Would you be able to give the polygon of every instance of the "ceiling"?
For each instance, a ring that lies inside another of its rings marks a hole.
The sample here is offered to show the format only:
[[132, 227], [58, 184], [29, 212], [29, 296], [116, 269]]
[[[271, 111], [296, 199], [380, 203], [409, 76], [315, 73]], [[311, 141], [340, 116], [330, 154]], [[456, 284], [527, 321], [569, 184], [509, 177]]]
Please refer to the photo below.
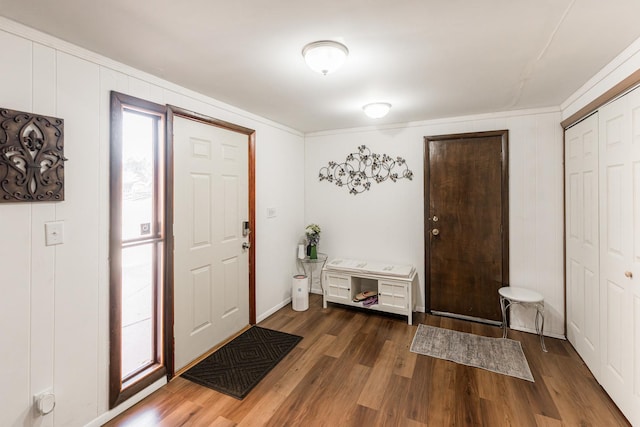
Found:
[[[557, 106], [640, 36], [640, 0], [394, 0], [326, 0], [322, 2], [301, 0], [186, 0], [113, 0], [103, 1], [71, 0], [0, 0], [0, 15], [219, 100], [303, 132], [416, 121], [473, 114], [543, 107]], [[351, 54], [342, 69], [326, 76], [312, 72], [305, 64], [300, 51], [310, 41], [334, 39], [347, 45]], [[375, 100], [393, 104], [390, 114], [382, 119], [368, 119], [360, 107]]]

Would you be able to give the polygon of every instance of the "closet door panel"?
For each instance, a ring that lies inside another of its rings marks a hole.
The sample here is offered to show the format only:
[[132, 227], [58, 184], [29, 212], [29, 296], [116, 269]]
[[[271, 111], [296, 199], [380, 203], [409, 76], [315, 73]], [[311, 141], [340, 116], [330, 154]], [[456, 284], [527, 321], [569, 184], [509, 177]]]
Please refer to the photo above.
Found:
[[[585, 268], [574, 257], [567, 260], [569, 264], [567, 270], [568, 288], [567, 292], [569, 297], [567, 298], [567, 302], [568, 336], [569, 340], [579, 352], [578, 348], [580, 345], [580, 335], [584, 333], [585, 317], [585, 306], [584, 302], [585, 296], [585, 287], [584, 274]], [[568, 252], [568, 258], [570, 257]]]
[[640, 323], [640, 297], [637, 290], [636, 291], [633, 300], [634, 323], [633, 352], [632, 360], [634, 364], [633, 371], [634, 380], [632, 401], [631, 405], [633, 405], [636, 410], [634, 421], [636, 425], [640, 425], [640, 400]]
[[625, 318], [630, 322], [626, 329], [629, 337], [627, 360], [628, 365], [627, 374], [630, 378], [631, 385], [629, 390], [630, 394], [628, 407], [633, 408], [631, 413], [627, 416], [633, 425], [640, 425], [640, 90], [637, 89], [628, 95], [631, 112], [632, 127], [631, 132], [631, 159], [632, 191], [630, 199], [631, 233], [630, 239], [632, 243], [632, 256], [630, 272], [634, 275], [627, 279], [627, 291], [626, 296], [629, 315]]
[[600, 173], [601, 195], [600, 199], [601, 243], [601, 277], [600, 281], [601, 297], [601, 335], [603, 342], [601, 356], [601, 384], [622, 409], [624, 405], [626, 387], [622, 363], [623, 337], [622, 322], [623, 315], [624, 287], [620, 284], [624, 278], [625, 265], [625, 253], [621, 231], [624, 227], [628, 229], [628, 224], [624, 224], [623, 215], [625, 210], [623, 194], [629, 194], [624, 175], [625, 169], [625, 153], [628, 149], [624, 143], [624, 128], [630, 128], [628, 117], [625, 113], [625, 97], [600, 109]]
[[605, 320], [607, 332], [605, 350], [606, 348], [606, 356], [603, 361], [604, 368], [608, 371], [604, 374], [609, 376], [607, 382], [613, 383], [616, 387], [618, 382], [624, 384], [624, 377], [622, 360], [623, 342], [622, 308], [624, 300], [624, 289], [618, 284], [611, 281], [607, 281], [606, 286], [606, 300], [607, 307]]
[[606, 169], [606, 191], [605, 195], [606, 201], [606, 224], [604, 240], [608, 255], [612, 257], [617, 261], [622, 261], [625, 255], [623, 245], [623, 220], [624, 212], [621, 210], [625, 208], [623, 201], [623, 187], [626, 183], [624, 177], [624, 164], [616, 164], [608, 165]]
[[597, 112], [566, 131], [565, 138], [566, 226], [567, 261], [566, 275], [567, 291], [567, 336], [587, 365], [597, 378], [600, 365], [599, 324], [599, 227], [598, 204], [599, 189], [598, 130], [598, 117]]
[[600, 333], [603, 344], [601, 354], [601, 384], [633, 424], [640, 424], [640, 390], [639, 383], [640, 355], [637, 332], [640, 328], [640, 313], [637, 309], [640, 305], [636, 302], [640, 294], [640, 211], [639, 207], [640, 187], [640, 90], [635, 90], [600, 109], [600, 251], [601, 326]]
[[584, 307], [590, 307], [593, 311], [585, 314], [584, 333], [583, 338], [582, 349], [583, 353], [588, 354], [593, 361], [592, 365], [595, 367], [595, 371], [598, 372], [599, 356], [599, 336], [600, 330], [598, 311], [599, 313], [599, 278], [597, 274], [585, 267], [584, 272]]

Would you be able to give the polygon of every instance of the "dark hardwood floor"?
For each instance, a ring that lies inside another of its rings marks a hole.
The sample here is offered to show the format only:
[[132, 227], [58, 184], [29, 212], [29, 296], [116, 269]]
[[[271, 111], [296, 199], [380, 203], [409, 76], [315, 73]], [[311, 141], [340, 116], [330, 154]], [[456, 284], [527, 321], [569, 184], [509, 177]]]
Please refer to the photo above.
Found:
[[418, 323], [494, 337], [502, 336], [499, 328], [470, 322], [415, 313], [413, 326], [408, 326], [405, 319], [331, 305], [323, 310], [320, 295], [311, 295], [309, 311], [295, 313], [289, 305], [262, 322], [261, 326], [303, 336], [304, 340], [241, 401], [180, 378], [177, 378], [106, 425], [124, 427], [163, 426], [465, 426], [623, 426], [630, 425], [599, 385], [568, 342], [546, 338], [548, 353], [543, 353], [537, 336], [510, 330], [509, 337], [520, 341], [535, 379], [534, 383], [413, 353], [409, 349]]

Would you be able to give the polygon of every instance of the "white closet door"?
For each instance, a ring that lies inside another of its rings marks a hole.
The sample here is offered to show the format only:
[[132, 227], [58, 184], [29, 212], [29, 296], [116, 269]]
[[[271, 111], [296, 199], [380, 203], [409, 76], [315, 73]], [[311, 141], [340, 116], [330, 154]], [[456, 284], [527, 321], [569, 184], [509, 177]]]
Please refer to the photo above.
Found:
[[635, 91], [600, 109], [600, 202], [601, 232], [600, 236], [601, 280], [601, 369], [600, 382], [633, 425], [640, 425], [640, 89]]
[[600, 301], [599, 290], [599, 227], [598, 202], [598, 114], [596, 113], [567, 130], [565, 134], [565, 163], [566, 245], [567, 323], [567, 337], [597, 379], [600, 365], [599, 322]]

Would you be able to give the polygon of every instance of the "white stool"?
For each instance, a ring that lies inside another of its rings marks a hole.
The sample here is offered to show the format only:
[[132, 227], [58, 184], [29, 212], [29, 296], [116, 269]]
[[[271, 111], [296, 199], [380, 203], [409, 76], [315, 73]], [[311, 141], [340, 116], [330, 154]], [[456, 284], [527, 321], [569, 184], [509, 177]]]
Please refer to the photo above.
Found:
[[534, 305], [536, 309], [535, 325], [536, 331], [539, 335], [542, 348], [545, 353], [547, 350], [544, 341], [543, 328], [544, 330], [544, 297], [539, 293], [528, 288], [510, 287], [503, 287], [499, 289], [500, 302], [502, 314], [503, 339], [507, 337], [507, 325], [506, 314], [507, 310], [511, 305], [518, 304], [526, 305], [527, 304]]

